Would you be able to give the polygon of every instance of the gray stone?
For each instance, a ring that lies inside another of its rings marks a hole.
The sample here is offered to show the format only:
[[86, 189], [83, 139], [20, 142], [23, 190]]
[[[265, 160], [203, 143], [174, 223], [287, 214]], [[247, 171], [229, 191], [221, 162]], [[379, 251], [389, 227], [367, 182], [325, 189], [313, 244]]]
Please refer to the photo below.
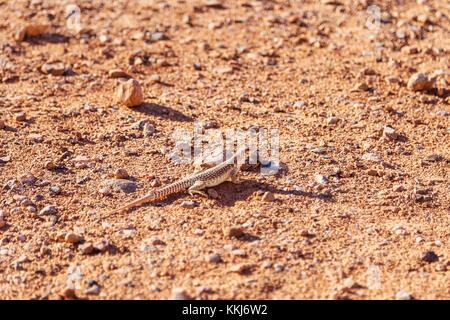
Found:
[[42, 215], [51, 215], [56, 213], [57, 212], [57, 208], [56, 207], [52, 205], [49, 205], [45, 207], [40, 211], [41, 212], [38, 214]]
[[365, 153], [362, 157], [361, 159], [366, 161], [377, 162], [375, 163], [380, 163], [382, 162], [382, 158], [378, 155], [373, 153]]
[[192, 201], [183, 201], [180, 206], [184, 208], [193, 208], [197, 205], [196, 202]]
[[430, 251], [430, 250], [422, 253], [421, 260], [430, 263], [435, 262], [439, 260], [439, 258], [434, 251]]
[[111, 179], [103, 181], [103, 185], [107, 185], [111, 187], [121, 191], [125, 193], [131, 193], [135, 192], [137, 187], [136, 184], [128, 180], [124, 179]]

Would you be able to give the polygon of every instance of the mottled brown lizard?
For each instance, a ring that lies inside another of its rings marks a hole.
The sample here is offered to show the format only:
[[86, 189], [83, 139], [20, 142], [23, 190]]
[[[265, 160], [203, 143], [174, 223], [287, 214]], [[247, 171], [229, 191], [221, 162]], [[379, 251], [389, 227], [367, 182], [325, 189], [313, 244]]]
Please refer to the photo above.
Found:
[[165, 198], [173, 194], [186, 190], [190, 195], [199, 194], [206, 196], [206, 194], [200, 189], [216, 186], [226, 181], [231, 181], [234, 183], [239, 183], [237, 177], [237, 173], [239, 170], [240, 164], [237, 162], [240, 160], [241, 156], [245, 149], [240, 149], [234, 156], [214, 167], [198, 173], [195, 173], [181, 180], [157, 190], [151, 192], [145, 196], [126, 205], [110, 212], [109, 215], [122, 212], [151, 201], [153, 201]]

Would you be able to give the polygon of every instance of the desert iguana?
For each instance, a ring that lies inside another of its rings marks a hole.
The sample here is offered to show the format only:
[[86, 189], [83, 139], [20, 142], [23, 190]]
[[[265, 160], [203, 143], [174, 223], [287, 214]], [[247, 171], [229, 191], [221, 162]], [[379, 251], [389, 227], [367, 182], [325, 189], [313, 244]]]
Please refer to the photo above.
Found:
[[230, 158], [218, 165], [202, 172], [195, 173], [181, 180], [157, 190], [151, 192], [145, 196], [109, 213], [109, 215], [122, 212], [151, 201], [153, 201], [165, 198], [173, 194], [186, 190], [191, 196], [196, 193], [205, 196], [207, 195], [200, 190], [204, 188], [216, 186], [224, 182], [229, 180], [235, 183], [239, 183], [237, 177], [237, 173], [239, 170], [240, 165], [239, 161], [243, 152], [245, 152], [245, 149], [241, 149]]

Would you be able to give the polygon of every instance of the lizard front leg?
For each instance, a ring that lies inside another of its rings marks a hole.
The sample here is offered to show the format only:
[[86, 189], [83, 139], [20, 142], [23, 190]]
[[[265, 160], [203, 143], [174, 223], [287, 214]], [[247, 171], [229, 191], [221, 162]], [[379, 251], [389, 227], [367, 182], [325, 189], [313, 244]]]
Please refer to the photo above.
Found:
[[230, 173], [230, 175], [229, 179], [232, 183], [237, 184], [239, 184], [243, 182], [238, 178], [237, 174], [239, 170], [236, 168], [237, 169], [233, 169]]
[[207, 197], [206, 193], [200, 190], [205, 188], [206, 186], [205, 182], [201, 181], [202, 180], [197, 180], [192, 186], [188, 188], [188, 193], [192, 196], [195, 194], [199, 194], [205, 197]]

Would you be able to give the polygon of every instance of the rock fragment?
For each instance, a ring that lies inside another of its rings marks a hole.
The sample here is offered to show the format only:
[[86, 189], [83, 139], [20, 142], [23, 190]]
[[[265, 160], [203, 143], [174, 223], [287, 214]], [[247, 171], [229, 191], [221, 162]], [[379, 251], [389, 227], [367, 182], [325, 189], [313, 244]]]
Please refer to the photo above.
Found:
[[76, 297], [75, 291], [74, 289], [70, 287], [66, 287], [63, 291], [62, 294], [64, 298], [69, 299], [75, 299]]
[[134, 79], [129, 79], [127, 80], [122, 78], [118, 80], [118, 87], [116, 93], [116, 98], [117, 102], [123, 103], [125, 105], [129, 107], [139, 106], [144, 101], [142, 88], [138, 81]]
[[15, 121], [22, 122], [22, 121], [26, 121], [26, 114], [21, 112], [18, 112], [14, 114], [14, 117]]
[[181, 207], [190, 209], [195, 207], [196, 206], [196, 202], [192, 201], [183, 201], [180, 205]]
[[233, 265], [230, 267], [230, 271], [236, 273], [240, 274], [244, 274], [249, 273], [254, 266], [253, 264], [247, 263], [240, 263], [242, 264], [237, 264]]
[[161, 77], [159, 75], [155, 74], [156, 75], [153, 75], [149, 78], [149, 82], [153, 84], [156, 83], [160, 83], [161, 81]]
[[127, 73], [120, 69], [110, 69], [108, 72], [109, 77], [112, 78], [126, 78], [128, 76]]
[[21, 42], [30, 37], [38, 36], [47, 32], [51, 29], [49, 24], [29, 24], [17, 30], [13, 33], [13, 39], [18, 42]]
[[33, 185], [36, 181], [37, 180], [35, 176], [31, 173], [26, 173], [19, 177], [19, 179], [20, 181], [25, 184]]
[[125, 179], [129, 178], [129, 174], [128, 173], [125, 169], [120, 168], [115, 171], [114, 176], [117, 179]]
[[336, 124], [339, 122], [339, 118], [335, 117], [331, 117], [327, 119], [327, 122], [329, 125]]
[[369, 86], [364, 82], [361, 82], [356, 84], [352, 91], [365, 91], [369, 90]]
[[93, 252], [94, 248], [92, 243], [90, 242], [86, 242], [79, 246], [79, 248], [83, 255], [84, 254], [89, 254]]
[[388, 125], [386, 125], [383, 129], [383, 136], [388, 140], [393, 141], [398, 139], [398, 134], [397, 134], [395, 129]]
[[430, 154], [432, 155], [428, 155], [425, 159], [425, 161], [432, 162], [438, 162], [442, 160], [444, 158], [439, 154]]
[[408, 89], [412, 91], [419, 91], [428, 90], [432, 89], [435, 83], [436, 79], [435, 77], [430, 78], [430, 76], [426, 74], [422, 73], [417, 73], [413, 75], [412, 75], [409, 80], [407, 86]]
[[123, 179], [111, 179], [109, 180], [104, 180], [102, 184], [120, 191], [126, 193], [131, 193], [135, 192], [137, 187], [136, 184], [129, 180]]
[[51, 63], [46, 63], [41, 66], [41, 71], [45, 74], [50, 74], [54, 76], [60, 76], [64, 74], [66, 70], [64, 63], [60, 62], [55, 62]]
[[412, 295], [408, 292], [403, 290], [399, 290], [396, 294], [396, 300], [412, 300]]
[[208, 262], [211, 263], [220, 263], [222, 260], [220, 255], [218, 254], [211, 254], [209, 255], [204, 259]]
[[171, 300], [190, 300], [191, 298], [183, 288], [174, 288], [172, 291], [172, 295], [170, 299]]
[[77, 243], [81, 241], [82, 239], [82, 237], [72, 232], [68, 232], [65, 236], [65, 242], [70, 243]]
[[239, 226], [238, 226], [234, 225], [236, 226], [225, 227], [223, 230], [225, 237], [229, 238], [234, 237], [238, 237], [243, 235], [244, 233], [243, 229]]
[[365, 153], [362, 157], [361, 159], [367, 161], [375, 162], [376, 163], [380, 163], [382, 162], [382, 158], [378, 155], [374, 153]]
[[434, 251], [429, 250], [424, 252], [423, 252], [420, 259], [423, 261], [430, 263], [435, 262], [439, 260], [439, 258]]

